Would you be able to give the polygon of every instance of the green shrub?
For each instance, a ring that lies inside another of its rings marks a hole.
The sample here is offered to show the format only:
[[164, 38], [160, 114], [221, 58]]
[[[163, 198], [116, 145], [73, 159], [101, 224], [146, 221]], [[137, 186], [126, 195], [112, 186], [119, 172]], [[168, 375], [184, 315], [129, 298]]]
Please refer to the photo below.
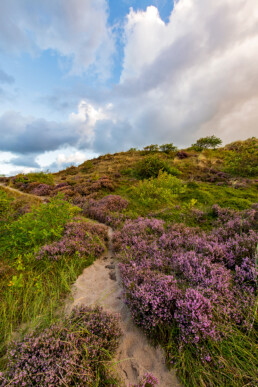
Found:
[[158, 176], [160, 171], [166, 172], [176, 176], [180, 174], [180, 172], [178, 169], [170, 167], [167, 162], [163, 160], [159, 157], [156, 155], [151, 155], [153, 156], [148, 156], [139, 162], [138, 163], [135, 167], [136, 174], [139, 178], [143, 179], [147, 179], [152, 177], [156, 177]]
[[159, 146], [156, 144], [151, 144], [153, 145], [149, 145], [143, 148], [144, 151], [149, 152], [158, 152], [159, 150]]
[[91, 170], [92, 170], [93, 166], [93, 164], [91, 160], [89, 160], [85, 161], [80, 167], [82, 168], [80, 170], [82, 171], [80, 172], [87, 173]]
[[42, 171], [43, 172], [34, 172], [26, 174], [20, 174], [15, 177], [15, 183], [20, 183], [18, 182], [25, 183], [29, 183], [36, 182], [44, 184], [53, 185], [54, 185], [54, 178], [52, 174], [46, 172], [46, 173]]
[[8, 225], [7, 225], [5, 234], [0, 239], [1, 244], [0, 251], [6, 256], [10, 256], [24, 253], [49, 241], [55, 240], [60, 238], [65, 224], [74, 217], [74, 215], [80, 211], [78, 207], [75, 207], [63, 199], [63, 195], [60, 194], [55, 197], [47, 204], [42, 203], [39, 207], [31, 209], [32, 211], [22, 216], [17, 220]]
[[222, 144], [222, 140], [217, 137], [216, 138], [213, 134], [212, 136], [209, 136], [198, 139], [195, 144], [192, 144], [192, 148], [197, 151], [201, 151], [205, 149], [211, 148], [214, 149], [218, 147], [218, 146]]
[[165, 172], [160, 171], [160, 172], [157, 178], [151, 177], [150, 179], [142, 181], [135, 187], [133, 187], [132, 195], [140, 204], [146, 207], [152, 208], [156, 208], [161, 205], [174, 203], [173, 202], [178, 195], [183, 193], [185, 189], [183, 182], [177, 178]]
[[160, 151], [167, 153], [176, 151], [177, 149], [177, 147], [172, 143], [168, 144], [164, 144], [159, 147], [160, 149]]
[[258, 175], [258, 139], [253, 137], [245, 141], [238, 141], [228, 145], [226, 148], [228, 150], [225, 156], [224, 171], [233, 175], [246, 176], [254, 176]]

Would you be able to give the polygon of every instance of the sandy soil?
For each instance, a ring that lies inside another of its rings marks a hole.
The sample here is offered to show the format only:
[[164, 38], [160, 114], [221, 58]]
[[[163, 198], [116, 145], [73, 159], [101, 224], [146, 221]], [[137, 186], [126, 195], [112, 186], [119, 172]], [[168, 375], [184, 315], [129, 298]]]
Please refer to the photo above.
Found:
[[109, 227], [109, 246], [108, 253], [100, 259], [96, 260], [94, 264], [84, 270], [81, 276], [79, 276], [73, 287], [73, 302], [69, 309], [77, 305], [101, 305], [106, 310], [115, 313], [121, 314], [121, 327], [123, 333], [117, 353], [116, 360], [118, 364], [118, 372], [125, 386], [132, 384], [136, 384], [143, 375], [147, 372], [151, 372], [159, 381], [159, 386], [166, 387], [180, 386], [173, 371], [168, 371], [165, 365], [164, 357], [160, 348], [155, 348], [150, 345], [141, 330], [135, 326], [130, 316], [130, 312], [121, 299], [121, 289], [118, 269], [117, 264], [113, 256], [112, 245], [112, 229]]

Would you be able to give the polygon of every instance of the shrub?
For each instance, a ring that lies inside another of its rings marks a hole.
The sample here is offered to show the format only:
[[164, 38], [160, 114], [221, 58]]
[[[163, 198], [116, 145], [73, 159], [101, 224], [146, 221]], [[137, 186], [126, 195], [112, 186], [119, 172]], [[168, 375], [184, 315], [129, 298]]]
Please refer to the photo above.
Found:
[[44, 171], [40, 172], [33, 172], [26, 174], [20, 174], [16, 176], [13, 180], [14, 184], [20, 183], [24, 183], [26, 184], [36, 182], [49, 185], [54, 185], [54, 178], [52, 174], [47, 172], [42, 172]]
[[80, 166], [80, 170], [82, 173], [86, 173], [90, 172], [93, 168], [93, 164], [91, 160], [88, 160], [86, 161], [82, 164]]
[[147, 146], [143, 148], [145, 150], [143, 151], [150, 152], [158, 152], [159, 150], [159, 146], [157, 144], [153, 145], [154, 144]]
[[211, 148], [214, 149], [218, 147], [218, 146], [222, 144], [222, 140], [217, 137], [216, 138], [213, 134], [212, 136], [208, 136], [203, 138], [198, 139], [196, 143], [194, 144], [192, 144], [192, 148], [197, 151], [201, 151], [205, 149]]
[[80, 209], [63, 200], [63, 196], [60, 194], [50, 200], [49, 204], [42, 204], [37, 208], [34, 207], [30, 213], [26, 213], [17, 220], [13, 222], [8, 226], [4, 241], [2, 241], [1, 251], [13, 255], [11, 254], [23, 253], [29, 249], [34, 248], [47, 242], [55, 240], [61, 237], [65, 224], [74, 217], [74, 215], [80, 211]]
[[242, 142], [239, 141], [228, 145], [226, 148], [229, 149], [226, 154], [224, 164], [225, 165], [224, 170], [229, 173], [234, 175], [245, 176], [254, 176], [258, 175], [258, 139], [252, 138]]
[[117, 195], [109, 195], [99, 200], [90, 199], [83, 207], [84, 213], [85, 215], [90, 217], [99, 221], [115, 227], [119, 225], [123, 219], [123, 214], [120, 213], [128, 206], [128, 201]]
[[147, 179], [153, 177], [157, 177], [160, 171], [166, 172], [170, 173], [171, 170], [169, 165], [163, 160], [159, 157], [154, 155], [153, 156], [149, 156], [140, 161], [135, 167], [136, 173], [137, 176], [141, 179]]
[[177, 147], [172, 143], [168, 143], [170, 144], [164, 144], [160, 146], [160, 150], [163, 152], [167, 153], [172, 152], [177, 150]]
[[42, 246], [36, 256], [38, 260], [45, 258], [56, 261], [60, 260], [63, 256], [74, 257], [74, 255], [81, 258], [86, 256], [93, 255], [95, 258], [105, 251], [104, 239], [106, 239], [107, 235], [102, 225], [98, 225], [92, 226], [91, 223], [79, 222], [72, 222], [65, 225], [64, 235], [62, 239], [49, 245]]
[[176, 197], [184, 192], [184, 185], [182, 181], [175, 177], [165, 172], [160, 172], [157, 178], [153, 178], [139, 182], [137, 186], [133, 187], [132, 194], [133, 197], [144, 206], [152, 208], [157, 207], [164, 204], [172, 204]]
[[101, 383], [110, 385], [114, 380], [108, 372], [105, 362], [110, 360], [111, 356], [117, 348], [118, 344], [118, 340], [121, 334], [117, 317], [105, 312], [99, 306], [93, 309], [88, 307], [81, 307], [74, 310], [69, 317], [65, 320], [63, 324], [55, 325], [39, 334], [32, 334], [26, 337], [20, 342], [14, 342], [9, 349], [7, 369], [5, 373], [0, 375], [1, 386], [16, 385], [25, 386], [70, 386], [74, 385], [83, 387], [84, 386], [94, 385], [97, 379], [100, 378]]

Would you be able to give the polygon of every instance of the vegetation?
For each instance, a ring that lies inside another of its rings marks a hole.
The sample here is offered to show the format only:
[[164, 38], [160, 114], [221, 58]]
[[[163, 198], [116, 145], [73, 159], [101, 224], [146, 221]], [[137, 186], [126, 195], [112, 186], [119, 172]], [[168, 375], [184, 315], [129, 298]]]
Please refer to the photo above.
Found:
[[212, 135], [213, 136], [209, 136], [198, 139], [195, 144], [192, 145], [192, 148], [197, 151], [201, 151], [205, 149], [211, 148], [214, 149], [221, 145], [222, 143], [221, 139]]
[[180, 174], [180, 172], [178, 169], [170, 167], [168, 163], [166, 161], [155, 155], [151, 156], [149, 156], [138, 162], [135, 167], [135, 173], [140, 179], [144, 179], [158, 176], [160, 171], [166, 172], [176, 176]]
[[238, 141], [228, 145], [227, 148], [227, 152], [225, 156], [225, 171], [233, 175], [244, 176], [258, 176], [258, 139], [252, 138], [247, 141], [243, 142]]
[[[34, 355], [33, 348], [40, 349], [48, 360], [47, 372], [41, 373], [46, 364], [40, 359], [30, 364], [33, 376], [42, 375], [33, 384], [48, 384], [50, 379], [59, 386], [60, 370], [55, 365], [60, 363], [65, 371], [62, 375], [66, 384], [86, 384], [95, 379], [97, 385], [115, 385], [109, 366], [120, 334], [116, 319], [99, 309], [76, 310], [70, 317], [62, 316], [62, 302], [82, 269], [93, 262], [105, 249], [108, 225], [115, 229], [113, 244], [119, 263], [125, 301], [135, 322], [155, 344], [161, 344], [165, 350], [168, 367], [175, 367], [184, 386], [256, 386], [258, 381], [256, 348], [257, 340], [257, 242], [257, 138], [235, 142], [219, 149], [222, 142], [213, 135], [198, 140], [192, 148], [177, 150], [173, 144], [151, 145], [142, 151], [135, 150], [103, 156], [57, 173], [45, 179], [48, 174], [20, 175], [3, 181], [10, 186], [0, 188], [0, 293], [0, 343], [1, 364], [0, 384], [6, 386], [16, 380], [18, 384], [27, 383], [32, 374], [19, 372]], [[138, 386], [157, 385], [156, 376], [146, 373]], [[69, 366], [70, 359], [76, 359], [77, 366], [85, 369], [84, 380], [79, 380], [77, 369]], [[13, 186], [28, 194], [20, 194], [9, 189]], [[45, 205], [37, 196], [48, 197]], [[85, 217], [97, 220], [105, 225], [94, 223]], [[15, 343], [10, 346], [10, 338], [15, 338]], [[102, 319], [108, 328], [104, 329]]]

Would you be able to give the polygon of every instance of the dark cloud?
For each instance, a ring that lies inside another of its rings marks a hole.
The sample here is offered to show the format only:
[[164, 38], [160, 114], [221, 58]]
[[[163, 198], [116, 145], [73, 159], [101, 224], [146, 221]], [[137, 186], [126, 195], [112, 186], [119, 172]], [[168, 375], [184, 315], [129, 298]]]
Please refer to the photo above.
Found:
[[33, 168], [40, 169], [40, 165], [35, 160], [38, 155], [36, 154], [31, 154], [27, 155], [22, 155], [12, 159], [7, 163], [16, 166], [28, 167]]
[[76, 146], [80, 138], [80, 137], [75, 128], [69, 123], [60, 123], [43, 119], [38, 119], [27, 117], [23, 117], [20, 113], [14, 112], [8, 112], [0, 117], [0, 135], [1, 139], [0, 146], [0, 151], [8, 151], [21, 154], [37, 153], [54, 150], [66, 145]]
[[13, 84], [14, 82], [14, 78], [6, 73], [6, 72], [0, 69], [0, 83]]

